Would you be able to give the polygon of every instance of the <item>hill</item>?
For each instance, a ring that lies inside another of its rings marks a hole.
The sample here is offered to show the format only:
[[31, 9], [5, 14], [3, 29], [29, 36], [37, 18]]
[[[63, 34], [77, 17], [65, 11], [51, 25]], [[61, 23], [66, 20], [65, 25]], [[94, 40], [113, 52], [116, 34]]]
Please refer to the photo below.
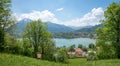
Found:
[[80, 30], [71, 31], [73, 32], [61, 33], [57, 33], [53, 34], [53, 37], [58, 38], [81, 38], [79, 37], [86, 38], [97, 38], [96, 35], [96, 34], [95, 30], [100, 27], [101, 28], [103, 28], [103, 25], [101, 24], [93, 26], [85, 26], [81, 28], [78, 29]]
[[120, 64], [120, 60], [116, 59], [109, 60], [105, 60], [91, 61], [87, 61], [85, 60], [87, 59], [83, 58], [69, 59], [69, 63], [66, 64], [62, 63], [58, 63], [42, 60], [36, 59], [23, 56], [10, 54], [0, 53], [0, 66], [119, 66]]
[[78, 30], [84, 28], [88, 28], [93, 27], [89, 25], [87, 26], [81, 26], [77, 27], [73, 26], [68, 26], [71, 28], [75, 30]]
[[15, 24], [15, 25], [17, 28], [17, 34], [21, 33], [22, 31], [23, 33], [23, 29], [27, 24], [28, 23], [32, 21], [33, 20], [28, 19], [24, 19], [22, 20]]
[[100, 25], [96, 25], [88, 28], [84, 28], [74, 31], [76, 32], [89, 33], [95, 33], [95, 31], [98, 27], [102, 28], [103, 26], [103, 24], [98, 24]]
[[48, 22], [48, 31], [52, 32], [53, 33], [64, 32], [68, 32], [75, 31], [73, 29], [64, 25], [57, 24], [50, 22]]

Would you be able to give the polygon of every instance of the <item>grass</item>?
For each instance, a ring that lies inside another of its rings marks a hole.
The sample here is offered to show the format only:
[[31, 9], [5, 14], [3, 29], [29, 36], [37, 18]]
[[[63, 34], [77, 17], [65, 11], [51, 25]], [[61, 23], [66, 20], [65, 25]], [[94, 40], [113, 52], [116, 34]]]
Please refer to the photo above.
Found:
[[0, 53], [0, 66], [120, 66], [120, 60], [118, 59], [105, 60], [91, 61], [87, 61], [85, 60], [87, 59], [83, 58], [69, 59], [69, 63], [68, 64], [58, 63], [48, 61], [42, 60], [40, 60], [36, 59], [23, 56], [10, 54]]

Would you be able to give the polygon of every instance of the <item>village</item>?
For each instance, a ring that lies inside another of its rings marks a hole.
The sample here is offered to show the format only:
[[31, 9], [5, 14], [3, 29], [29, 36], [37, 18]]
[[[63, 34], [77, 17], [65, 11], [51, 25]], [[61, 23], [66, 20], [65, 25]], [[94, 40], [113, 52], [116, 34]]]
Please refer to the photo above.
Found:
[[[76, 48], [75, 49], [74, 45], [72, 45], [68, 48], [67, 49], [67, 56], [69, 59], [80, 58], [87, 58], [88, 62], [90, 60], [94, 60], [95, 58], [96, 51], [99, 50], [99, 47], [95, 47], [95, 45], [94, 44], [90, 44], [88, 48], [82, 48], [82, 45], [80, 43], [81, 49], [80, 47]], [[38, 53], [37, 56], [38, 59], [41, 59], [42, 58], [42, 54], [40, 53]], [[57, 53], [56, 55], [53, 56], [56, 57], [57, 57]]]

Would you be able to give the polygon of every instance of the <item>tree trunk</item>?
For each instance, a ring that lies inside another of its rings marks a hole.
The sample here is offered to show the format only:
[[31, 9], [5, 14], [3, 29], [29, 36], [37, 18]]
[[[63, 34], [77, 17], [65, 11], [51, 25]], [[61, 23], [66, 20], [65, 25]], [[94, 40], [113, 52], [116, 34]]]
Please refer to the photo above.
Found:
[[42, 60], [44, 57], [44, 48], [42, 44], [41, 48], [42, 46]]
[[5, 42], [4, 38], [5, 34], [4, 36], [4, 31], [1, 27], [0, 29], [0, 52], [4, 51], [4, 46]]
[[37, 58], [38, 46], [34, 46], [34, 57]]
[[117, 54], [118, 52], [117, 56], [120, 60], [120, 21], [118, 21], [116, 30], [117, 32], [116, 38], [117, 50]]

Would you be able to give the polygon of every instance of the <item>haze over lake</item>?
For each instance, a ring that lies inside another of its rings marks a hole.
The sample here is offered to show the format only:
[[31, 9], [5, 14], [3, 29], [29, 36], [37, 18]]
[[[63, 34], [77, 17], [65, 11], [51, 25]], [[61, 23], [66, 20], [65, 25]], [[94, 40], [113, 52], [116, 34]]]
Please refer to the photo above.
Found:
[[71, 39], [59, 38], [54, 38], [54, 42], [55, 41], [57, 47], [65, 46], [68, 47], [71, 45], [75, 44], [75, 46], [78, 46], [78, 44], [83, 44], [81, 45], [87, 46], [91, 43], [95, 43], [96, 41], [96, 39], [84, 38], [75, 38]]

